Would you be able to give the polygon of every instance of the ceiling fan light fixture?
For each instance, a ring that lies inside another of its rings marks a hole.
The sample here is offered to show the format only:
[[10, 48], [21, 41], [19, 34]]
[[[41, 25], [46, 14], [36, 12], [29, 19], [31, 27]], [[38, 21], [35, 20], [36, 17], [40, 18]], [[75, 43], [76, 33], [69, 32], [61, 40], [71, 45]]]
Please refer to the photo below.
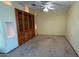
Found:
[[48, 12], [48, 9], [46, 8], [43, 9], [44, 12]]

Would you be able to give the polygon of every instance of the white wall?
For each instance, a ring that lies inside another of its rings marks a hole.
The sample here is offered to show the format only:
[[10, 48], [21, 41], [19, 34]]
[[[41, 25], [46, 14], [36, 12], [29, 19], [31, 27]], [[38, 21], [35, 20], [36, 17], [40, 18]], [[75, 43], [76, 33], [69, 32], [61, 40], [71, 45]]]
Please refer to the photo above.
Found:
[[72, 5], [70, 9], [68, 14], [67, 25], [67, 32], [66, 36], [69, 41], [75, 50], [78, 54], [79, 56], [79, 2], [74, 2], [76, 3]]
[[12, 4], [13, 8], [18, 8], [16, 9], [24, 10], [24, 6], [21, 5], [15, 1], [13, 1]]
[[[0, 52], [5, 53], [6, 53], [12, 50], [18, 46], [18, 42], [17, 33], [16, 29], [17, 30], [16, 27], [16, 21], [15, 12], [14, 8], [21, 9], [19, 10], [24, 10], [24, 7], [19, 4], [15, 2], [7, 2], [11, 4], [12, 5], [8, 5], [4, 3], [1, 1], [0, 4], [0, 35], [1, 33], [0, 38]], [[7, 22], [10, 21], [14, 23], [14, 26], [12, 27], [16, 28], [14, 29], [15, 33], [15, 36], [11, 38], [8, 38], [5, 28], [5, 22]]]
[[48, 35], [65, 35], [65, 30], [66, 32], [65, 28], [66, 30], [66, 12], [54, 11], [46, 13], [42, 12], [37, 12], [36, 17], [35, 23], [37, 24], [37, 34], [40, 34], [45, 35], [43, 34]]
[[[11, 5], [8, 5], [2, 2], [0, 2], [0, 13], [1, 11], [0, 16], [0, 23], [1, 21], [0, 26], [1, 24], [0, 29], [1, 29], [0, 33], [2, 37], [0, 37], [1, 38], [0, 41], [0, 52], [5, 53], [9, 52], [10, 51], [18, 46], [18, 41], [17, 37], [16, 24], [15, 15], [14, 8], [12, 7], [12, 3], [11, 2], [7, 2], [11, 4]], [[8, 38], [8, 35], [5, 28], [6, 28], [6, 22], [12, 22], [13, 26], [13, 31], [14, 29], [15, 36], [14, 36], [10, 38]]]

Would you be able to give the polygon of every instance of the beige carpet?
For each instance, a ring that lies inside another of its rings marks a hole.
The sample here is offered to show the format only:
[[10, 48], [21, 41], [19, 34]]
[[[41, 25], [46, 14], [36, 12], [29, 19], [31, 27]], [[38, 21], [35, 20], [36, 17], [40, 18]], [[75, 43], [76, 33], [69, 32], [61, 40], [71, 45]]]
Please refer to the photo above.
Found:
[[63, 36], [48, 36], [44, 35], [46, 36], [43, 35], [41, 36], [37, 36], [24, 44], [18, 48], [8, 54], [7, 56], [12, 57], [76, 57], [77, 55], [76, 54], [71, 47], [67, 41]]

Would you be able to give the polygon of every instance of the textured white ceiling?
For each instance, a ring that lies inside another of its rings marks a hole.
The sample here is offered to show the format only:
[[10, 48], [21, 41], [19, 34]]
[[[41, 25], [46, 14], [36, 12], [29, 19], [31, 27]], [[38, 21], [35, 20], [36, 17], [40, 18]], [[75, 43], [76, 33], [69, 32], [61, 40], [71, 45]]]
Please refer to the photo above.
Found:
[[[54, 8], [57, 10], [66, 10], [75, 2], [71, 1], [50, 1], [54, 3]], [[24, 6], [28, 6], [34, 10], [42, 10], [40, 7], [39, 0], [38, 2], [36, 1], [19, 1], [17, 2]], [[36, 4], [36, 6], [32, 6], [32, 4]], [[42, 1], [45, 2], [47, 1]]]

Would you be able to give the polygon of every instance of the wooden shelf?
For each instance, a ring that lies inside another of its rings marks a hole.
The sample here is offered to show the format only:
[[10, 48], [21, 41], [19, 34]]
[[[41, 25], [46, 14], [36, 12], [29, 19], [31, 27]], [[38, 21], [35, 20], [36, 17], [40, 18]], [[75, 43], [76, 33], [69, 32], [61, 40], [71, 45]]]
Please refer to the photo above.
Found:
[[18, 42], [19, 40], [19, 46], [23, 44], [35, 36], [35, 30], [34, 19], [34, 15], [26, 12], [24, 11], [20, 11], [22, 10], [15, 9], [16, 19], [17, 28], [18, 34], [18, 39], [19, 37]]

